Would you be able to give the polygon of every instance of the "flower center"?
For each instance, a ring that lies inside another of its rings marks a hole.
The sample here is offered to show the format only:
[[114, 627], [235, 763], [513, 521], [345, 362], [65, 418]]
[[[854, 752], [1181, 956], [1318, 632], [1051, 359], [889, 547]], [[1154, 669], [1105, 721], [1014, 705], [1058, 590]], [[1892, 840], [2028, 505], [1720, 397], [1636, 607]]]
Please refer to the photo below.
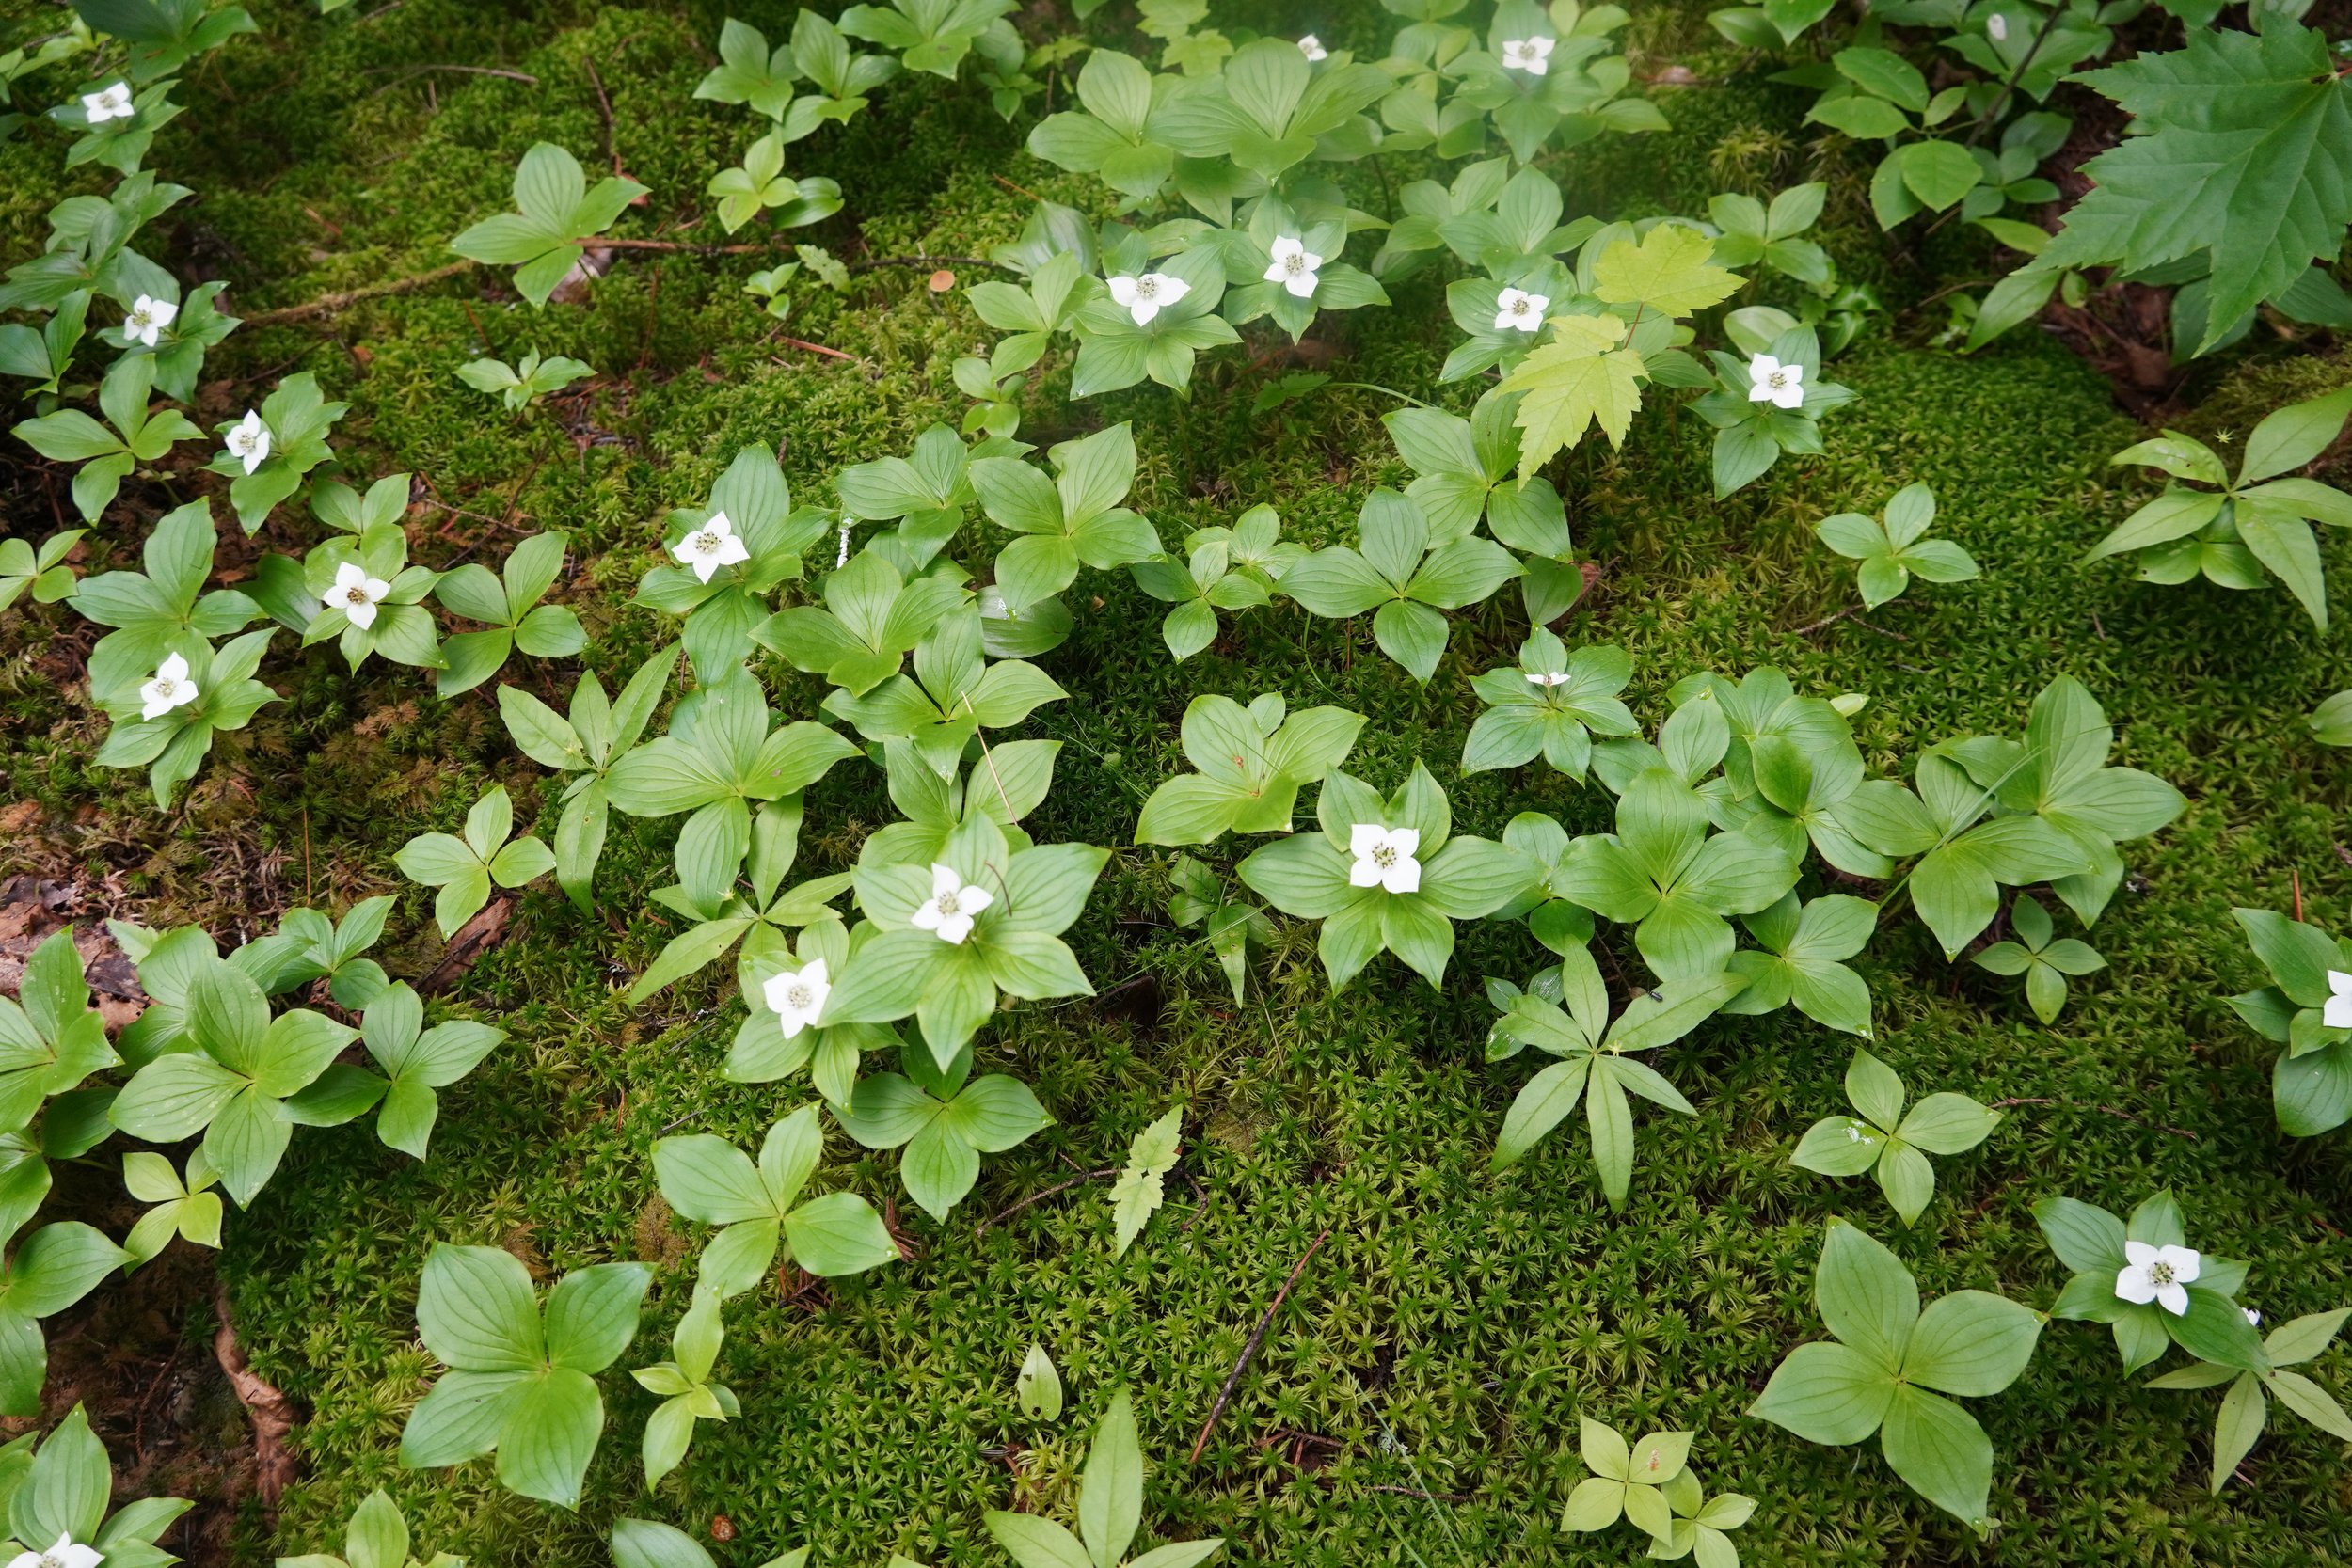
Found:
[[37, 1568], [65, 1568], [64, 1561], [53, 1553], [43, 1553], [38, 1560]]
[[1513, 299], [1506, 308], [1510, 313], [1516, 315], [1523, 315], [1527, 313], [1530, 302], [1524, 298]]
[[787, 1002], [792, 1008], [803, 1010], [811, 1006], [814, 1001], [813, 993], [808, 986], [797, 983], [787, 988]]
[[1396, 848], [1389, 845], [1382, 845], [1374, 848], [1371, 853], [1371, 858], [1375, 864], [1385, 869], [1393, 868], [1398, 859]]
[[1156, 278], [1148, 277], [1137, 279], [1136, 292], [1138, 298], [1154, 299], [1159, 292], [1159, 284]]
[[699, 553], [715, 553], [720, 546], [719, 536], [713, 531], [706, 530], [695, 534], [691, 542], [692, 547]]
[[960, 912], [960, 897], [958, 892], [950, 891], [937, 895], [934, 903], [938, 912], [943, 916], [952, 916]]
[[1304, 254], [1293, 254], [1285, 257], [1282, 263], [1286, 272], [1294, 276], [1300, 275], [1306, 271]]
[[1767, 385], [1775, 389], [1781, 389], [1787, 387], [1788, 380], [1787, 372], [1775, 371], [1767, 376]]
[[355, 605], [366, 602], [368, 597], [364, 586], [355, 585], [346, 590], [347, 602]]
[[2171, 1264], [2158, 1259], [2148, 1266], [2148, 1277], [2151, 1283], [2158, 1287], [2168, 1286], [2175, 1282], [2175, 1275]]
[[159, 676], [155, 683], [155, 690], [159, 696], [168, 698], [176, 692], [176, 683], [168, 677]]

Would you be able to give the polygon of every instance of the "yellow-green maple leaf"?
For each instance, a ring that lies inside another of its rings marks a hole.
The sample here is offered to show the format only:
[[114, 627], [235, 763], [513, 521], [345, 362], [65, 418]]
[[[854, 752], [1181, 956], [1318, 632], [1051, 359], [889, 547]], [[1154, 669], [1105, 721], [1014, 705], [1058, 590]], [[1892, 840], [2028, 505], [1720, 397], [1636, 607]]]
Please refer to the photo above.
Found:
[[1619, 446], [1641, 402], [1640, 379], [1645, 370], [1642, 355], [1622, 345], [1627, 325], [1614, 316], [1565, 316], [1552, 318], [1553, 339], [1534, 350], [1502, 384], [1502, 390], [1524, 392], [1514, 420], [1522, 433], [1519, 478], [1529, 479], [1557, 451], [1578, 442], [1589, 425], [1597, 422], [1613, 446]]
[[1677, 224], [1659, 224], [1637, 245], [1625, 240], [1612, 244], [1595, 266], [1596, 293], [1602, 301], [1615, 305], [1633, 305], [1679, 318], [1720, 303], [1741, 287], [1741, 279], [1732, 272], [1708, 264], [1713, 243], [1708, 237]]

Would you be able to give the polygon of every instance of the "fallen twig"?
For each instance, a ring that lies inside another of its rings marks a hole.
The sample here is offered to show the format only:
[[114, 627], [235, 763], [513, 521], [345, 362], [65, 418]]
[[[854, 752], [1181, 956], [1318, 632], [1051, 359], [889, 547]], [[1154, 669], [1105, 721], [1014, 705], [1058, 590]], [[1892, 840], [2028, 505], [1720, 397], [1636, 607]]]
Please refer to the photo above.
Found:
[[1226, 1408], [1241, 1379], [1261, 1345], [1275, 1316], [1308, 1264], [1327, 1240], [1331, 1230], [1327, 1227], [1295, 1264], [1276, 1294], [1247, 1341], [1239, 1357], [1222, 1386], [1190, 1455], [1190, 1464], [1199, 1462], [1215, 1426]]
[[787, 345], [852, 364], [868, 365], [869, 362], [861, 357], [823, 345], [784, 335], [777, 340]]
[[1085, 1172], [1017, 1201], [976, 1227], [974, 1234], [977, 1237], [1021, 1210], [1071, 1188], [1091, 1180], [1105, 1179], [1119, 1174], [1117, 1166]]
[[2004, 1109], [2022, 1105], [2043, 1106], [2062, 1106], [2097, 1112], [2154, 1129], [2192, 1141], [2197, 1141], [2197, 1133], [2157, 1122], [2123, 1110], [2105, 1105], [2084, 1102], [2063, 1098], [2012, 1098], [1991, 1102], [1988, 1109]]
[[[1789, 635], [1804, 636], [1848, 619], [1852, 619], [1859, 625], [1899, 641], [1910, 641], [1911, 638], [1876, 626], [1861, 619], [1862, 606], [1851, 606], [1844, 610], [1804, 626], [1796, 628]], [[1890, 605], [1908, 602], [1899, 597], [1883, 602]]]
[[325, 295], [305, 304], [270, 310], [244, 319], [243, 325], [248, 328], [289, 322], [318, 314], [331, 313], [367, 300], [408, 292], [460, 276], [478, 264], [468, 259], [425, 273], [358, 289]]

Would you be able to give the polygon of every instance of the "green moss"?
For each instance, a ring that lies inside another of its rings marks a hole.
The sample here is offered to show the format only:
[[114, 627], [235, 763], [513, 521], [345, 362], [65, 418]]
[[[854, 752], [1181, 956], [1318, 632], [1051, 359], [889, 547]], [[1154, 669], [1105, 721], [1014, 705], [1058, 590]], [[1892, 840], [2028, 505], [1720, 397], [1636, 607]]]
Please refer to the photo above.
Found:
[[[1979, 1549], [1864, 1454], [1811, 1447], [1740, 1415], [1788, 1345], [1818, 1333], [1808, 1291], [1823, 1219], [1843, 1212], [1895, 1245], [1930, 1292], [1978, 1285], [2046, 1303], [2061, 1279], [2027, 1212], [2052, 1191], [2122, 1207], [2169, 1181], [2202, 1240], [2256, 1260], [2249, 1299], [2272, 1321], [2352, 1301], [2343, 1138], [2288, 1145], [2271, 1126], [2264, 1047], [2219, 1003], [2256, 975], [2223, 911], [2303, 895], [2317, 920], [2347, 921], [2341, 767], [2296, 722], [2352, 666], [2279, 594], [2155, 589], [2074, 559], [2124, 512], [2104, 459], [2133, 436], [2098, 379], [2048, 341], [2024, 335], [1971, 360], [1875, 338], [1838, 366], [1864, 400], [1828, 423], [1830, 451], [1716, 504], [1698, 420], [1645, 415], [1622, 454], [1590, 443], [1565, 463], [1575, 534], [1603, 577], [1562, 632], [1633, 651], [1635, 709], [1654, 723], [1677, 677], [1774, 662], [1807, 690], [1868, 692], [1857, 734], [1883, 772], [1931, 739], [2014, 727], [2045, 680], [2071, 672], [2107, 704], [2130, 760], [2177, 782], [2191, 800], [2092, 935], [2111, 963], [2054, 1030], [1902, 924], [1867, 955], [1884, 1055], [1915, 1086], [2028, 1100], [1983, 1148], [1939, 1164], [1939, 1199], [1907, 1236], [1867, 1184], [1841, 1188], [1787, 1165], [1802, 1129], [1838, 1108], [1849, 1043], [1791, 1017], [1719, 1021], [1661, 1056], [1700, 1114], [1643, 1116], [1633, 1212], [1613, 1218], [1567, 1137], [1496, 1179], [1486, 1158], [1524, 1065], [1483, 1066], [1481, 974], [1522, 975], [1540, 957], [1520, 928], [1468, 926], [1442, 993], [1384, 961], [1346, 994], [1327, 996], [1311, 930], [1286, 923], [1237, 1009], [1206, 949], [1165, 926], [1164, 854], [1122, 849], [1072, 940], [1100, 989], [1154, 979], [1156, 1025], [1086, 1002], [1006, 1014], [982, 1055], [1031, 1080], [1057, 1124], [989, 1165], [951, 1224], [898, 1207], [918, 1259], [787, 1300], [763, 1291], [733, 1307], [719, 1372], [745, 1405], [647, 1498], [633, 1456], [651, 1399], [622, 1379], [580, 1519], [502, 1494], [484, 1465], [435, 1476], [396, 1469], [399, 1426], [433, 1373], [413, 1335], [415, 1279], [434, 1240], [507, 1244], [548, 1272], [643, 1255], [663, 1269], [631, 1366], [660, 1359], [688, 1285], [687, 1226], [652, 1209], [651, 1142], [682, 1125], [748, 1140], [807, 1090], [725, 1085], [716, 1073], [740, 1007], [718, 970], [629, 1009], [619, 994], [675, 928], [642, 895], [667, 879], [668, 829], [617, 818], [594, 918], [538, 890], [456, 994], [513, 1037], [444, 1101], [432, 1161], [420, 1166], [357, 1132], [308, 1132], [222, 1257], [254, 1368], [313, 1410], [275, 1534], [246, 1516], [240, 1560], [326, 1546], [371, 1486], [390, 1485], [428, 1543], [488, 1564], [602, 1562], [601, 1531], [622, 1512], [736, 1528], [738, 1564], [806, 1539], [824, 1561], [997, 1562], [978, 1515], [1021, 1495], [1067, 1510], [1078, 1433], [1115, 1384], [1133, 1386], [1153, 1470], [1146, 1516], [1163, 1536], [1225, 1533], [1241, 1564], [1621, 1562], [1627, 1538], [1561, 1538], [1553, 1522], [1575, 1478], [1574, 1414], [1696, 1428], [1702, 1474], [1763, 1500], [1740, 1544], [1749, 1563], [2291, 1564], [2352, 1557], [2338, 1446], [2281, 1418], [2228, 1496], [2203, 1494], [2210, 1399], [2131, 1387], [2099, 1329], [2055, 1323], [2019, 1386], [1974, 1406], [1994, 1439], [1999, 1536]], [[208, 420], [296, 367], [354, 404], [338, 444], [357, 475], [413, 470], [435, 502], [410, 518], [416, 558], [498, 557], [520, 529], [573, 531], [570, 595], [608, 682], [671, 631], [625, 603], [670, 506], [693, 502], [740, 445], [778, 445], [798, 492], [961, 413], [947, 366], [989, 335], [917, 268], [861, 271], [841, 297], [808, 290], [780, 329], [739, 289], [762, 257], [623, 253], [581, 305], [532, 311], [489, 273], [232, 339], [209, 369]], [[441, 265], [447, 237], [504, 202], [516, 155], [547, 137], [599, 166], [610, 152], [655, 193], [625, 233], [678, 233], [754, 129], [746, 112], [690, 100], [724, 9], [412, 1], [366, 20], [272, 0], [246, 39], [192, 77], [154, 162], [200, 192], [165, 229], [181, 277], [226, 277], [245, 314]], [[508, 744], [486, 689], [445, 705], [415, 672], [280, 651], [268, 669], [286, 699], [223, 745], [181, 812], [154, 814], [136, 778], [92, 768], [100, 721], [43, 660], [71, 613], [20, 609], [0, 628], [1, 769], [44, 822], [0, 867], [56, 849], [169, 919], [247, 934], [302, 897], [403, 894], [385, 960], [411, 977], [438, 961], [424, 897], [392, 871], [390, 851], [501, 780], [550, 830], [552, 795]], [[1418, 689], [1353, 626], [1259, 610], [1179, 669], [1156, 640], [1161, 605], [1099, 573], [1080, 580], [1077, 633], [1044, 663], [1073, 693], [1028, 727], [1066, 744], [1037, 835], [1123, 845], [1148, 789], [1182, 769], [1175, 725], [1191, 694], [1275, 690], [1369, 715], [1352, 769], [1386, 785], [1428, 758], [1466, 830], [1493, 833], [1523, 808], [1601, 828], [1606, 798], [1546, 773], [1456, 778], [1474, 672], [1507, 659], [1525, 630], [1514, 595], [1459, 615], [1438, 679]], [[1264, 499], [1310, 544], [1343, 537], [1369, 489], [1403, 481], [1370, 393], [1333, 389], [1265, 416], [1250, 401], [1290, 352], [1261, 339], [1205, 362], [1189, 404], [1151, 388], [1071, 405], [1052, 366], [1025, 408], [1033, 440], [1132, 420], [1142, 453], [1136, 499], [1168, 539]], [[1865, 166], [1808, 141], [1801, 95], [1748, 77], [1681, 7], [1639, 24], [1645, 73], [1684, 57], [1707, 85], [1661, 92], [1675, 133], [1594, 145], [1554, 160], [1574, 211], [1694, 211], [1713, 190], [1833, 179], [1830, 240], [1847, 272], [1918, 299], [1981, 262], [1965, 250], [1890, 251], [1859, 203]], [[923, 83], [792, 151], [792, 168], [840, 179], [849, 211], [796, 238], [858, 256], [977, 256], [1018, 232], [1030, 190], [1100, 208], [1088, 185], [1036, 163], [973, 89]], [[1809, 525], [1924, 480], [1986, 576], [1815, 631], [1852, 593]], [[977, 1234], [987, 1215], [1122, 1153], [1132, 1133], [1178, 1099], [1189, 1104], [1185, 1178], [1135, 1249], [1115, 1259], [1104, 1187], [1080, 1184]], [[1436, 277], [1319, 331], [1347, 378], [1426, 392], [1452, 336]], [[511, 416], [453, 380], [463, 359], [537, 348], [596, 366], [587, 394]], [[811, 792], [803, 870], [839, 870], [889, 811], [872, 772], [845, 768]], [[63, 181], [24, 137], [0, 149], [0, 229], [11, 257], [35, 246]], [[1328, 1229], [1197, 1465], [1183, 1457], [1277, 1284]], [[1263, 24], [1377, 53], [1393, 19], [1359, 1], [1273, 8]], [[1061, 1427], [1040, 1432], [1013, 1408], [1012, 1375], [1031, 1339], [1050, 1347], [1074, 1399]], [[835, 1135], [825, 1180], [892, 1198], [896, 1170]], [[145, 519], [94, 535], [95, 566], [131, 557]], [[770, 670], [781, 709], [812, 713], [820, 685]], [[2299, 368], [2249, 384], [2246, 410], [2311, 383]], [[1420, 169], [1345, 169], [1359, 203]], [[571, 674], [518, 663], [506, 677], [555, 694]], [[265, 543], [300, 549], [312, 529], [281, 515]], [[781, 39], [794, 7], [737, 8]], [[492, 66], [536, 81], [418, 68]]]

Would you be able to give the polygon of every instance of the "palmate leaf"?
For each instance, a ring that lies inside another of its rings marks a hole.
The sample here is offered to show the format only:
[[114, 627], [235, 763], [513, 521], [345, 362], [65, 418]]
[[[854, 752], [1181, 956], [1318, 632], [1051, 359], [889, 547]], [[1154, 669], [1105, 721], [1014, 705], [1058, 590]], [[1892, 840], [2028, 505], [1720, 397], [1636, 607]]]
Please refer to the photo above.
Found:
[[1621, 444], [1632, 416], [1641, 406], [1641, 379], [1646, 371], [1643, 356], [1624, 343], [1625, 324], [1612, 316], [1557, 317], [1552, 341], [1536, 348], [1500, 386], [1503, 392], [1524, 392], [1515, 421], [1523, 434], [1518, 478], [1530, 480], [1555, 452], [1578, 443], [1589, 426], [1597, 423], [1614, 447]]
[[2282, 291], [2313, 262], [2336, 258], [2352, 211], [2352, 86], [2337, 74], [2325, 35], [2307, 26], [2271, 25], [2260, 34], [2194, 29], [2181, 52], [2142, 55], [2127, 63], [2086, 73], [2082, 80], [2126, 110], [2139, 133], [2084, 166], [2096, 184], [2069, 213], [2065, 228], [2034, 264], [2038, 273], [2106, 262], [2137, 270], [2211, 251], [2213, 269], [2201, 354], [2260, 301]]

